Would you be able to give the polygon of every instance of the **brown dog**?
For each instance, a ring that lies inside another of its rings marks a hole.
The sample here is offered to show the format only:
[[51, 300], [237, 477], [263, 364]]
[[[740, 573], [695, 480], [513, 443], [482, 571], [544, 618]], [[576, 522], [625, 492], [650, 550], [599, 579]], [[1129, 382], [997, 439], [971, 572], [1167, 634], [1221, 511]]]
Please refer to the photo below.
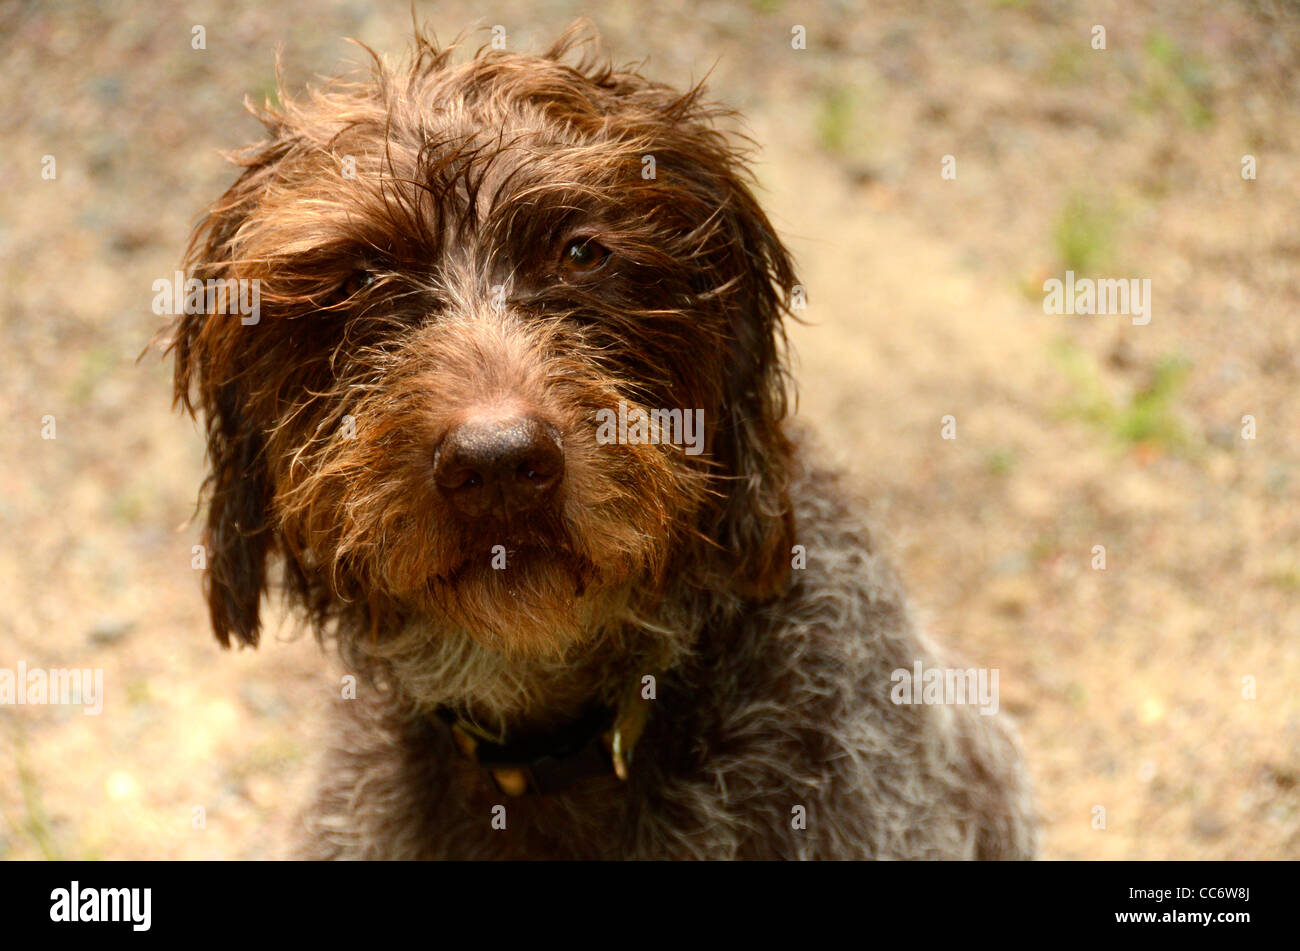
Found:
[[726, 111], [592, 58], [567, 65], [578, 38], [572, 30], [541, 58], [483, 50], [464, 63], [421, 36], [410, 66], [328, 86], [260, 115], [271, 136], [236, 155], [245, 171], [194, 232], [186, 263], [197, 281], [257, 282], [261, 302], [255, 321], [216, 313], [211, 299], [175, 324], [176, 399], [205, 416], [210, 460], [206, 591], [217, 639], [255, 645], [272, 559], [282, 565], [286, 595], [363, 680], [357, 698], [339, 701], [340, 725], [307, 826], [302, 855], [342, 857], [1025, 857], [1034, 849], [1026, 787], [1014, 745], [998, 724], [967, 706], [894, 703], [896, 671], [940, 662], [910, 626], [899, 589], [837, 485], [787, 434], [782, 317], [795, 284], [791, 260], [747, 186], [742, 154], [714, 125]]

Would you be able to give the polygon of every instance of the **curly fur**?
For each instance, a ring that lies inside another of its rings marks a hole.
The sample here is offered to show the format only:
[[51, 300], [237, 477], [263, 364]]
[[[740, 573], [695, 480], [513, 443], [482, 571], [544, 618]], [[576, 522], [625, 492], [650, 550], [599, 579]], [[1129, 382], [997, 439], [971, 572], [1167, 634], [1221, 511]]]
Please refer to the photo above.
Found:
[[[177, 401], [205, 417], [209, 454], [206, 589], [213, 629], [221, 643], [257, 644], [260, 606], [278, 562], [290, 602], [366, 681], [358, 699], [339, 703], [339, 727], [304, 827], [302, 854], [315, 857], [412, 858], [465, 857], [1029, 857], [1035, 840], [1025, 779], [1006, 727], [963, 706], [900, 706], [889, 701], [891, 670], [941, 661], [910, 623], [899, 588], [833, 477], [787, 432], [783, 316], [796, 280], [789, 256], [749, 190], [744, 150], [716, 127], [728, 111], [598, 60], [573, 29], [540, 58], [483, 49], [464, 62], [421, 35], [409, 64], [393, 70], [376, 57], [369, 72], [257, 110], [270, 135], [232, 156], [245, 170], [195, 230], [186, 259], [192, 277], [259, 280], [263, 310], [255, 326], [211, 312], [181, 316], [172, 331]], [[497, 732], [546, 729], [619, 696], [646, 673], [658, 677], [658, 694], [626, 784], [609, 775], [559, 794], [510, 800], [507, 830], [491, 829], [491, 807], [503, 799], [477, 767], [457, 755], [432, 710], [447, 706]], [[440, 493], [431, 472], [436, 447], [476, 406], [521, 405], [561, 436], [564, 466], [561, 496], [527, 519], [468, 522]], [[639, 407], [700, 407], [706, 416], [705, 452], [695, 457], [672, 445], [600, 445], [592, 418], [620, 401]], [[593, 241], [609, 253], [607, 266], [588, 276], [556, 266], [570, 241]], [[510, 549], [507, 571], [489, 567], [495, 544]], [[791, 545], [808, 550], [807, 568], [791, 571]], [[792, 807], [807, 809], [807, 829], [791, 828]]]

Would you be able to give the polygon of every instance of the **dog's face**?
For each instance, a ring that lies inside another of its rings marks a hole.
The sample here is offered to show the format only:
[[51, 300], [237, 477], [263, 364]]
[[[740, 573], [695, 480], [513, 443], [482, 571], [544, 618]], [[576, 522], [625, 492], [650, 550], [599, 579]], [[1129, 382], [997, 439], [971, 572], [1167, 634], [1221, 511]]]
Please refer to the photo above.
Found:
[[[192, 278], [259, 282], [258, 320], [205, 312], [180, 317], [174, 333], [177, 398], [205, 413], [209, 445], [208, 596], [217, 637], [255, 643], [269, 555], [282, 557], [290, 591], [319, 623], [341, 615], [379, 636], [394, 618], [419, 616], [507, 651], [554, 654], [629, 606], [641, 610], [669, 585], [720, 577], [760, 596], [782, 583], [789, 542], [780, 315], [794, 280], [786, 253], [748, 190], [739, 156], [712, 126], [713, 109], [637, 76], [590, 64], [564, 65], [569, 39], [543, 57], [483, 52], [462, 65], [421, 39], [411, 68], [327, 87], [261, 116], [271, 137], [237, 155], [246, 170], [197, 228], [186, 261]], [[638, 411], [681, 410], [657, 442], [641, 438]]]

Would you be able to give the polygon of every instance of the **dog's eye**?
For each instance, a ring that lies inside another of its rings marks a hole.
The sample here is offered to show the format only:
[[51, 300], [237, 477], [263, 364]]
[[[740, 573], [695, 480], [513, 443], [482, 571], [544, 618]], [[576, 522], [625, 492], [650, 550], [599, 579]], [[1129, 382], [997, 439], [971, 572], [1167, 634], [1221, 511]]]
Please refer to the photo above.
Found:
[[340, 285], [339, 293], [344, 300], [349, 299], [365, 288], [374, 283], [374, 275], [368, 271], [360, 269], [355, 271]]
[[580, 238], [570, 241], [564, 248], [561, 259], [561, 267], [565, 272], [575, 275], [590, 274], [603, 266], [610, 256], [608, 249], [593, 240]]

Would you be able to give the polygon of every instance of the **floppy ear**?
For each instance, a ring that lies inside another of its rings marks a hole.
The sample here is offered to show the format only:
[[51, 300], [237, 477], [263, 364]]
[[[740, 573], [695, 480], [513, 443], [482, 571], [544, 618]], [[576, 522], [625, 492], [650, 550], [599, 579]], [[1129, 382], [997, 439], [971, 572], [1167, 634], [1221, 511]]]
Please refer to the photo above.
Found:
[[724, 208], [733, 237], [734, 267], [740, 274], [731, 308], [732, 338], [724, 420], [717, 438], [716, 455], [729, 467], [729, 489], [715, 537], [733, 557], [733, 582], [750, 595], [761, 599], [776, 596], [788, 579], [794, 531], [789, 489], [792, 448], [782, 428], [787, 409], [787, 373], [782, 318], [795, 278], [790, 256], [756, 201], [743, 184], [734, 180]]
[[267, 557], [273, 546], [273, 533], [268, 523], [270, 497], [261, 434], [242, 427], [239, 420], [252, 418], [241, 412], [240, 386], [227, 383], [216, 388], [206, 409], [208, 450], [211, 471], [207, 481], [208, 515], [202, 542], [209, 552], [205, 588], [214, 635], [225, 647], [230, 645], [232, 633], [240, 644], [257, 645], [260, 633], [260, 601], [266, 587]]
[[657, 123], [650, 129], [636, 128], [654, 143], [645, 150], [658, 154], [661, 173], [648, 187], [669, 217], [678, 212], [690, 219], [692, 229], [684, 242], [696, 279], [697, 301], [716, 313], [725, 327], [729, 350], [718, 364], [722, 371], [716, 422], [712, 427], [711, 457], [719, 464], [717, 487], [722, 495], [702, 527], [721, 550], [713, 561], [725, 574], [731, 588], [762, 600], [778, 594], [789, 577], [793, 527], [789, 490], [792, 448], [782, 428], [788, 404], [783, 321], [796, 279], [790, 256], [752, 193], [745, 151], [716, 129], [715, 120], [736, 115], [729, 109], [704, 101], [701, 84], [682, 94], [633, 76], [618, 75], [603, 81], [627, 85], [630, 97], [650, 102]]
[[[205, 424], [209, 473], [203, 486], [208, 502], [207, 519], [202, 541], [208, 555], [204, 584], [214, 635], [227, 648], [233, 637], [239, 644], [256, 645], [260, 635], [260, 602], [267, 585], [267, 559], [275, 544], [270, 518], [270, 481], [264, 457], [264, 436], [257, 423], [262, 415], [253, 408], [247, 349], [257, 326], [244, 326], [238, 316], [203, 313], [182, 313], [172, 328], [168, 349], [174, 358], [174, 400], [194, 416], [201, 411]], [[273, 139], [233, 154], [233, 160], [247, 167], [235, 184], [213, 205], [191, 235], [184, 262], [187, 277], [200, 280], [241, 278], [232, 250], [238, 230], [252, 212], [290, 143], [277, 134]]]

